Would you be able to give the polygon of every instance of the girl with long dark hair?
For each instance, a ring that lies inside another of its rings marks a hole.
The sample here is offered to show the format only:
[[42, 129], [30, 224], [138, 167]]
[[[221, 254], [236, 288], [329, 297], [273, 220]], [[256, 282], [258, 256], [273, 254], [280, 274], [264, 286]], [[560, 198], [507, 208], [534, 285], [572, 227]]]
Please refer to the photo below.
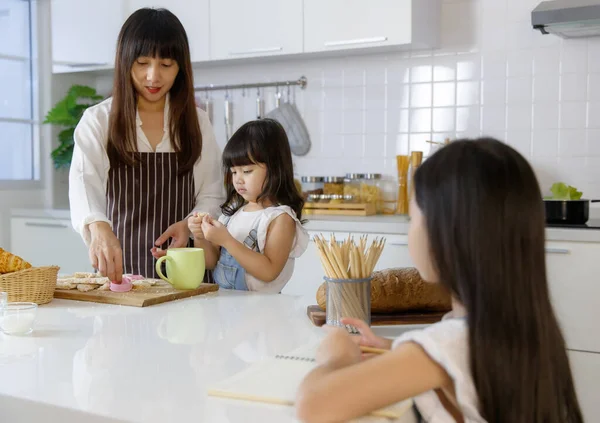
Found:
[[[422, 330], [407, 332], [394, 341], [375, 336], [363, 321], [343, 318], [344, 323], [356, 326], [362, 334], [354, 339], [344, 329], [334, 328], [321, 345], [317, 359], [319, 365], [304, 381], [298, 392], [297, 411], [302, 421], [313, 422], [343, 421], [412, 397], [418, 413], [425, 422], [554, 423], [583, 423], [575, 391], [564, 339], [550, 300], [545, 263], [545, 219], [541, 192], [532, 168], [520, 154], [507, 145], [492, 139], [455, 141], [437, 152], [420, 166], [414, 177], [414, 194], [410, 207], [409, 251], [415, 265], [424, 280], [442, 284], [453, 297], [453, 311], [441, 321]], [[361, 362], [359, 344], [392, 350], [388, 353]]]

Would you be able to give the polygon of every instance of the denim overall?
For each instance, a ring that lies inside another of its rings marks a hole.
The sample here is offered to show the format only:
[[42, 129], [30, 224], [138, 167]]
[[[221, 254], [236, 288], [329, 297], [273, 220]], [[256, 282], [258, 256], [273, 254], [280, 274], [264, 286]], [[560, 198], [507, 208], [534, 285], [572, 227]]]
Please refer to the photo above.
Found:
[[[245, 279], [246, 271], [228, 251], [221, 246], [219, 259], [213, 273], [214, 282], [218, 284], [220, 288], [227, 289], [231, 289], [249, 291]], [[257, 230], [260, 218], [244, 240], [244, 245], [253, 250], [260, 253], [257, 236]], [[229, 216], [223, 224], [227, 227], [230, 217]]]

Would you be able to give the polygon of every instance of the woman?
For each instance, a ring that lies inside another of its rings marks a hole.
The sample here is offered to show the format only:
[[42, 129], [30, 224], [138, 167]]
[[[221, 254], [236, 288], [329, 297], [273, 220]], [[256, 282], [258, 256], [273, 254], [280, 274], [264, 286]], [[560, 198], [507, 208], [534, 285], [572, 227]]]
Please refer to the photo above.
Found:
[[190, 238], [186, 218], [196, 211], [217, 213], [224, 196], [221, 172], [221, 153], [216, 143], [212, 127], [206, 114], [195, 106], [191, 63], [187, 36], [181, 22], [169, 10], [144, 8], [133, 13], [124, 24], [119, 35], [116, 55], [113, 97], [87, 109], [75, 131], [75, 145], [69, 180], [69, 193], [72, 223], [89, 247], [89, 256], [93, 266], [114, 281], [120, 282], [123, 273], [141, 274], [147, 277], [155, 277], [154, 260], [164, 254], [164, 248], [186, 246]]

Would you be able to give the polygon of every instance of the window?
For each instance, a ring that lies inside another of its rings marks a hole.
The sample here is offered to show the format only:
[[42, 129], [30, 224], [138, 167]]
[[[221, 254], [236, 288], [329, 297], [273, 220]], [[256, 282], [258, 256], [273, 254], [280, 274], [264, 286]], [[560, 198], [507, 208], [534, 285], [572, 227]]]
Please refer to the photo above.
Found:
[[37, 32], [35, 20], [35, 0], [0, 0], [0, 79], [2, 86], [0, 90], [0, 180], [39, 180], [39, 136], [38, 117], [36, 48]]

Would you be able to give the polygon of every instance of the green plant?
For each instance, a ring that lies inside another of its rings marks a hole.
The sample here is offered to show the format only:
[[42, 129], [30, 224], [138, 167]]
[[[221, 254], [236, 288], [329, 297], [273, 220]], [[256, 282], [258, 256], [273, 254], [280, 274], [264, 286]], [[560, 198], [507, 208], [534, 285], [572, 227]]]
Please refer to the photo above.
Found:
[[47, 114], [43, 123], [48, 123], [60, 126], [65, 128], [58, 135], [59, 146], [51, 152], [51, 156], [55, 168], [69, 167], [72, 159], [74, 143], [74, 131], [83, 114], [86, 109], [102, 100], [102, 96], [98, 95], [95, 89], [91, 87], [79, 85], [72, 85], [66, 96], [54, 105], [54, 106]]

